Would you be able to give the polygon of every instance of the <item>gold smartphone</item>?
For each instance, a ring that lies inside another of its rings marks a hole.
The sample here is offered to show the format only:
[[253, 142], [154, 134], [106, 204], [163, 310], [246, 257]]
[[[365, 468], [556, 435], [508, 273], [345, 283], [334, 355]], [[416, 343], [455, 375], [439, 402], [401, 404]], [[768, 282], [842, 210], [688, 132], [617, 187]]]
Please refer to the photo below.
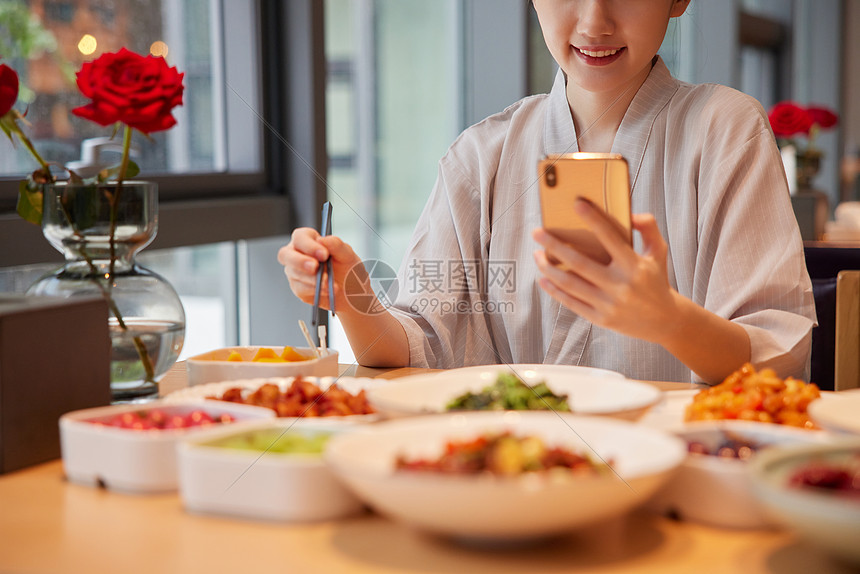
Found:
[[573, 209], [574, 201], [580, 197], [587, 199], [611, 216], [618, 223], [618, 232], [632, 245], [632, 235], [629, 172], [626, 160], [619, 154], [597, 153], [580, 153], [546, 155], [538, 164], [539, 188], [543, 226], [548, 232], [570, 244], [593, 259], [604, 264], [612, 260], [601, 243]]

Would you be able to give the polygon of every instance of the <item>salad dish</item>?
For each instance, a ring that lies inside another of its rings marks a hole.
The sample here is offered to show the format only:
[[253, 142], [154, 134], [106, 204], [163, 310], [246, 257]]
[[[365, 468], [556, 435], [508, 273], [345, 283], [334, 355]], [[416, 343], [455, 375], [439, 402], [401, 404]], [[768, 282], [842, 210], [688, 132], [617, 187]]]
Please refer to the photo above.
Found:
[[326, 421], [307, 419], [292, 421], [277, 419], [233, 429], [217, 429], [191, 437], [178, 445], [179, 491], [184, 506], [188, 511], [275, 521], [314, 521], [338, 518], [359, 512], [363, 504], [334, 477], [323, 461], [322, 452], [331, 438], [349, 426], [330, 419]]

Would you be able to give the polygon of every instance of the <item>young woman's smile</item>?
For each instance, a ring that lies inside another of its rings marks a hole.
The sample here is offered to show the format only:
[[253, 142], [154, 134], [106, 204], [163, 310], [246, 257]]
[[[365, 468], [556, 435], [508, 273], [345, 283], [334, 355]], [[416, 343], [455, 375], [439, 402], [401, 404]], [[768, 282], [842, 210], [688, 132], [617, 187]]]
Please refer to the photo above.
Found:
[[625, 50], [624, 46], [620, 47], [594, 46], [589, 45], [587, 46], [572, 46], [574, 51], [586, 65], [593, 66], [604, 66], [612, 63], [621, 58]]

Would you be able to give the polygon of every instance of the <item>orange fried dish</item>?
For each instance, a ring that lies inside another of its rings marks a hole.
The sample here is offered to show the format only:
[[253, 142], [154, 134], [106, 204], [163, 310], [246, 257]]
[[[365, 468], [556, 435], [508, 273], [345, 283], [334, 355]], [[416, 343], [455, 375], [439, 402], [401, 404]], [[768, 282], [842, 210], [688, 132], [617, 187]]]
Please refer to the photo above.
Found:
[[757, 372], [751, 364], [747, 363], [737, 371], [728, 376], [722, 383], [700, 391], [685, 410], [685, 421], [735, 419], [773, 423], [805, 428], [816, 428], [807, 414], [808, 404], [821, 396], [817, 385], [789, 377], [783, 380], [771, 369], [767, 368]]
[[208, 398], [269, 408], [275, 411], [278, 417], [317, 417], [371, 414], [375, 412], [368, 402], [363, 390], [354, 395], [334, 384], [324, 391], [312, 382], [296, 377], [284, 392], [276, 384], [266, 383], [246, 396], [241, 388], [237, 387], [229, 389], [220, 397], [213, 396]]

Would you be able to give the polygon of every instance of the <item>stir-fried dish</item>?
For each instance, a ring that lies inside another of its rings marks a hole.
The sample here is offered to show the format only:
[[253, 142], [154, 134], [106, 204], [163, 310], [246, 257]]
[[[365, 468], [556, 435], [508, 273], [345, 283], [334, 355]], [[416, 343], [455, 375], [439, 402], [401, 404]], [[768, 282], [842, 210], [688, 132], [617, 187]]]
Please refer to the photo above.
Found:
[[486, 387], [478, 393], [468, 392], [453, 399], [446, 406], [446, 410], [450, 411], [463, 410], [549, 410], [570, 412], [567, 400], [567, 395], [555, 395], [543, 381], [533, 386], [528, 385], [515, 375], [510, 373], [501, 373], [494, 384]]
[[440, 457], [431, 459], [420, 458], [411, 460], [401, 455], [396, 460], [396, 468], [400, 470], [432, 472], [451, 474], [471, 474], [488, 473], [498, 475], [509, 476], [532, 472], [551, 471], [559, 469], [570, 472], [590, 474], [598, 474], [608, 471], [608, 466], [601, 462], [595, 462], [587, 456], [558, 447], [549, 447], [540, 438], [532, 436], [519, 437], [507, 432], [494, 434], [486, 434], [471, 440], [451, 441], [447, 443], [444, 452]]
[[206, 398], [269, 408], [275, 411], [279, 417], [318, 417], [374, 414], [374, 410], [369, 403], [363, 389], [354, 395], [334, 384], [324, 390], [300, 376], [295, 378], [287, 389], [282, 391], [275, 383], [266, 383], [253, 392], [248, 393], [241, 387], [230, 388], [220, 396], [210, 396]]
[[766, 368], [757, 372], [751, 364], [746, 364], [719, 384], [698, 392], [684, 414], [687, 421], [726, 419], [737, 419], [781, 424], [805, 428], [815, 428], [806, 411], [809, 403], [819, 398], [820, 394], [817, 385], [792, 378], [781, 379], [772, 369]]

